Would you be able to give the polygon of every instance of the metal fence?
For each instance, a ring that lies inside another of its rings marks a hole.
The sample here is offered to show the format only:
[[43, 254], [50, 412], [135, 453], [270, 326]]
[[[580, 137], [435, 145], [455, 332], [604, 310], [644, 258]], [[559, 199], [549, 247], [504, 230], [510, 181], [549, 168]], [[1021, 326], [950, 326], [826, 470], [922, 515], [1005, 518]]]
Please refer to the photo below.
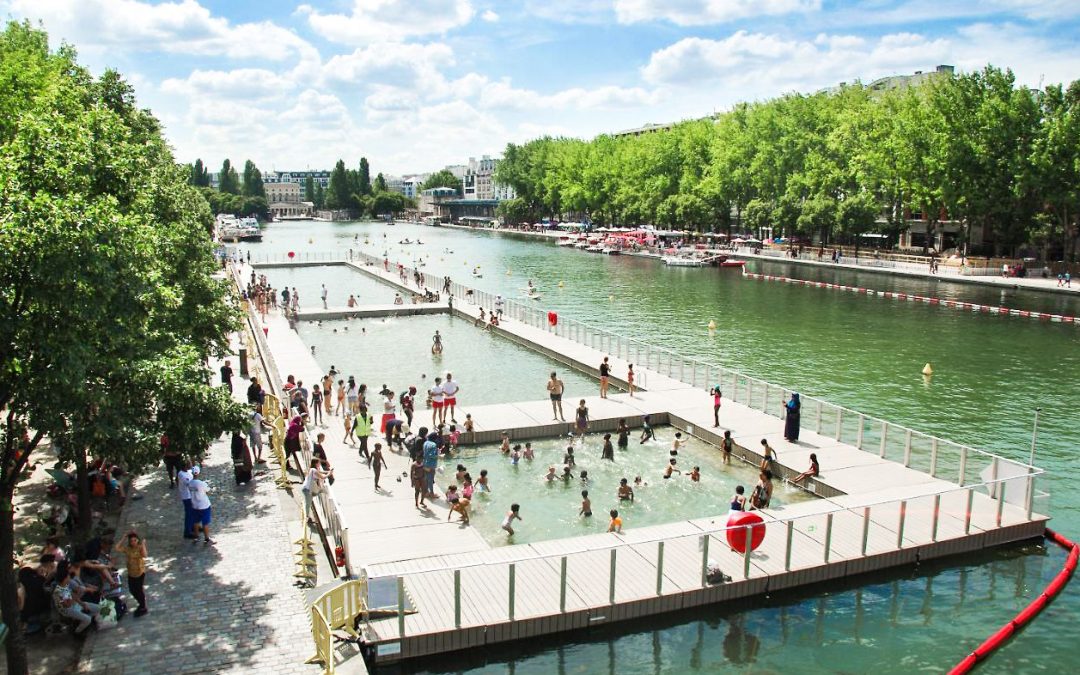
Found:
[[[837, 262], [844, 265], [878, 269], [889, 269], [901, 271], [925, 273], [929, 272], [931, 257], [923, 256], [884, 254], [878, 257], [872, 255], [862, 256], [841, 255]], [[788, 249], [765, 248], [759, 249], [743, 246], [736, 250], [737, 254], [746, 255], [750, 254], [782, 260], [798, 260], [819, 263], [825, 265], [832, 262], [829, 253], [819, 257], [816, 251], [804, 251], [793, 256]], [[951, 265], [938, 258], [939, 264], [934, 273], [939, 276], [999, 276], [1003, 273], [1001, 265], [973, 265], [969, 264]], [[1027, 276], [1032, 277], [1040, 277], [1044, 271], [1042, 266], [1026, 268]]]
[[[348, 526], [331, 487], [326, 483], [316, 497], [325, 520], [324, 527], [330, 532], [336, 547], [340, 547], [344, 554], [346, 574], [351, 577], [353, 572], [349, 556], [348, 537]], [[249, 304], [245, 318], [255, 342], [261, 363], [268, 379], [264, 384], [265, 389], [279, 401], [288, 402], [289, 398], [282, 389], [284, 381], [281, 377], [257, 318], [255, 306]], [[312, 455], [312, 447], [306, 429], [301, 435], [301, 448], [302, 468], [310, 466]], [[236, 268], [232, 266], [234, 279], [241, 289], [245, 284]]]
[[[532, 577], [558, 569], [558, 584], [541, 584], [551, 595], [541, 601], [545, 614], [567, 611], [567, 589], [572, 583], [577, 591], [587, 588], [585, 602], [594, 606], [650, 596], [642, 594], [641, 557], [655, 567], [655, 596], [684, 591], [687, 583], [709, 586], [710, 551], [733, 552], [732, 544], [750, 543], [755, 528], [765, 528], [765, 536], [783, 537], [783, 572], [823, 565], [840, 559], [851, 560], [922, 547], [973, 533], [1032, 522], [1046, 507], [1047, 494], [1036, 490], [1037, 471], [1022, 475], [996, 479], [960, 488], [952, 488], [913, 498], [884, 500], [848, 508], [836, 507], [823, 512], [747, 525], [717, 527], [704, 532], [624, 542], [612, 538], [612, 544], [574, 553], [541, 555], [525, 551], [520, 557], [461, 565], [432, 564], [402, 573], [373, 574], [371, 578], [395, 578], [398, 586], [398, 637], [406, 637], [406, 576], [416, 581], [418, 587], [448, 588], [447, 577], [427, 583], [415, 579], [419, 576], [452, 573], [452, 590], [442, 593], [452, 603], [455, 629], [463, 626], [462, 600], [477, 593], [502, 596], [500, 585], [506, 589], [506, 613], [502, 616], [480, 616], [479, 624], [524, 618], [517, 605], [516, 582], [518, 569]], [[740, 555], [739, 567], [721, 570], [736, 580], [751, 579], [753, 562], [768, 559], [754, 556], [748, 544]], [[607, 578], [597, 579], [597, 569], [605, 556], [609, 560]], [[625, 558], [632, 561], [627, 569], [621, 567]], [[665, 552], [675, 565], [665, 564]], [[688, 567], [687, 559], [698, 561]], [[671, 580], [683, 581], [677, 587]]]

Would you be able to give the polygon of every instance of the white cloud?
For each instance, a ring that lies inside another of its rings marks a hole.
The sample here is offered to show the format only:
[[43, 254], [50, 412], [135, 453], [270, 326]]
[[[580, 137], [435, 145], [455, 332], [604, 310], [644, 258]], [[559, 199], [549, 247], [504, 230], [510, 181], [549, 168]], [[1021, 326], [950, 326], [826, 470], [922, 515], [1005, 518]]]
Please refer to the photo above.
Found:
[[273, 99], [291, 95], [294, 84], [287, 78], [271, 70], [245, 68], [226, 71], [195, 70], [186, 78], [168, 78], [161, 83], [161, 91], [168, 93], [191, 97], [200, 96], [212, 96], [220, 99], [257, 100]]
[[805, 91], [856, 79], [868, 81], [880, 76], [925, 68], [931, 64], [942, 63], [951, 53], [949, 41], [908, 33], [885, 35], [873, 41], [850, 35], [820, 35], [811, 41], [740, 31], [722, 40], [688, 38], [653, 53], [647, 65], [642, 68], [642, 76], [650, 83], [677, 86], [713, 82], [744, 90], [743, 96], [778, 95], [791, 88]]
[[498, 14], [494, 11], [489, 9], [484, 11], [481, 16], [481, 19], [486, 22], [493, 23], [498, 22], [500, 18]]
[[607, 22], [612, 18], [612, 7], [611, 0], [525, 0], [525, 10], [529, 15], [543, 19], [562, 23], [579, 24], [599, 24]]
[[434, 93], [440, 92], [446, 84], [441, 70], [454, 64], [454, 54], [450, 46], [443, 43], [403, 43], [391, 42], [374, 44], [356, 49], [351, 53], [332, 57], [323, 67], [322, 72], [325, 81], [362, 85], [377, 84], [421, 88]]
[[572, 88], [545, 95], [533, 90], [512, 87], [508, 81], [491, 82], [480, 91], [480, 102], [483, 106], [498, 109], [531, 110], [601, 109], [649, 105], [657, 101], [658, 93], [637, 87], [627, 88], [612, 86], [604, 86], [593, 89]]
[[195, 0], [183, 0], [153, 4], [136, 0], [10, 0], [6, 5], [14, 15], [42, 21], [52, 37], [64, 39], [78, 46], [105, 47], [129, 51], [181, 53], [196, 56], [227, 56], [233, 58], [257, 58], [278, 61], [290, 58], [318, 58], [314, 48], [299, 36], [270, 22], [232, 24], [226, 19], [215, 16]]
[[326, 39], [343, 44], [354, 45], [400, 40], [410, 37], [444, 33], [467, 24], [472, 20], [475, 10], [470, 0], [353, 0], [350, 14], [325, 14], [307, 5], [301, 5], [297, 11], [307, 15], [311, 28]]
[[680, 26], [694, 26], [724, 23], [757, 16], [773, 16], [818, 11], [821, 7], [821, 0], [614, 0], [614, 8], [618, 21], [625, 24], [655, 21], [667, 21]]

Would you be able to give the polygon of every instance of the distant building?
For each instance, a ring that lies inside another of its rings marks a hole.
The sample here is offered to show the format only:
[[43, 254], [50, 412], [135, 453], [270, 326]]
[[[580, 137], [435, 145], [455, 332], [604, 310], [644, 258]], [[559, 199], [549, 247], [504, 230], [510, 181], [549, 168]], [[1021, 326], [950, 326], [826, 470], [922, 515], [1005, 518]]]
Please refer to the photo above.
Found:
[[307, 178], [311, 177], [316, 185], [322, 185], [324, 189], [328, 187], [331, 173], [330, 171], [271, 171], [263, 174], [263, 178], [264, 184], [281, 183], [295, 183], [303, 186], [306, 182]]
[[672, 128], [676, 123], [657, 124], [655, 123], [647, 123], [640, 127], [610, 133], [614, 137], [635, 136], [639, 136], [643, 134], [652, 133]]
[[464, 176], [468, 168], [466, 165], [447, 165], [444, 169], [454, 175], [457, 179], [461, 180]]
[[491, 200], [500, 201], [514, 198], [515, 194], [511, 187], [498, 184], [495, 180], [494, 174], [499, 160], [484, 155], [479, 161], [471, 156], [462, 180], [462, 190], [463, 198], [467, 200]]
[[422, 217], [434, 217], [437, 219], [448, 219], [449, 215], [449, 210], [445, 207], [445, 203], [457, 199], [457, 190], [449, 187], [438, 187], [423, 190], [420, 194], [419, 203], [419, 215]]
[[909, 75], [897, 75], [880, 78], [866, 85], [867, 89], [874, 91], [883, 91], [916, 86], [936, 77], [947, 76], [951, 77], [954, 73], [954, 65], [938, 65], [933, 72], [916, 71]]
[[419, 174], [421, 175], [409, 176], [402, 179], [399, 192], [406, 197], [414, 199], [418, 197], [422, 189], [423, 183], [429, 178], [428, 174]]
[[387, 190], [390, 192], [395, 192], [402, 193], [403, 178], [398, 176], [383, 176], [386, 183]]
[[272, 216], [276, 218], [307, 218], [312, 216], [313, 210], [313, 204], [302, 200], [304, 188], [300, 183], [290, 182], [272, 182], [263, 184], [267, 195], [268, 207]]

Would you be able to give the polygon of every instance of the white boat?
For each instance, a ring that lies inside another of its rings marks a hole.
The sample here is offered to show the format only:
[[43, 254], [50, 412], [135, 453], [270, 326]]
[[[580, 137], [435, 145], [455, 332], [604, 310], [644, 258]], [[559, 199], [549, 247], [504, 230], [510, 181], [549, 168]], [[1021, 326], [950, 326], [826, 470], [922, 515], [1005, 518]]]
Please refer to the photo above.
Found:
[[560, 237], [555, 244], [558, 246], [573, 246], [577, 243], [576, 239], [569, 237]]
[[540, 301], [542, 297], [540, 293], [533, 293], [531, 294], [527, 294], [526, 296], [528, 299]]
[[574, 243], [572, 247], [580, 249], [585, 249], [591, 245], [587, 240], [581, 240]]
[[603, 248], [600, 244], [595, 244], [587, 247], [584, 249], [588, 252], [599, 253], [603, 252]]
[[257, 219], [250, 217], [238, 218], [229, 214], [218, 214], [216, 221], [218, 236], [223, 241], [261, 241], [262, 235]]
[[600, 252], [607, 255], [621, 255], [621, 250], [617, 248], [609, 247], [603, 247]]
[[704, 267], [704, 262], [698, 259], [680, 256], [663, 256], [662, 259], [664, 264], [669, 266], [686, 267]]

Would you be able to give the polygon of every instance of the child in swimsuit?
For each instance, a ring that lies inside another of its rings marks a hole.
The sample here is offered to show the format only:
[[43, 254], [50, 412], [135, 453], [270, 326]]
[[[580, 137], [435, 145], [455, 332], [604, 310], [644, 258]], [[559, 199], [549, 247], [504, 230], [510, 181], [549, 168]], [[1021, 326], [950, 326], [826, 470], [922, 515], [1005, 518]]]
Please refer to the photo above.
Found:
[[524, 447], [523, 458], [531, 462], [534, 458], [534, 452], [531, 445], [531, 442], [526, 442]]
[[588, 489], [581, 492], [582, 499], [581, 508], [579, 512], [579, 516], [590, 517], [592, 516], [591, 505], [591, 501], [589, 497]]
[[515, 532], [511, 525], [512, 521], [516, 519], [520, 521], [523, 520], [519, 514], [520, 504], [514, 503], [502, 522], [501, 527], [503, 530], [507, 531], [510, 536], [513, 536]]
[[676, 459], [672, 457], [669, 461], [669, 465], [665, 469], [663, 477], [665, 479], [670, 479], [673, 473], [677, 473], [681, 474], [682, 472], [676, 468]]

